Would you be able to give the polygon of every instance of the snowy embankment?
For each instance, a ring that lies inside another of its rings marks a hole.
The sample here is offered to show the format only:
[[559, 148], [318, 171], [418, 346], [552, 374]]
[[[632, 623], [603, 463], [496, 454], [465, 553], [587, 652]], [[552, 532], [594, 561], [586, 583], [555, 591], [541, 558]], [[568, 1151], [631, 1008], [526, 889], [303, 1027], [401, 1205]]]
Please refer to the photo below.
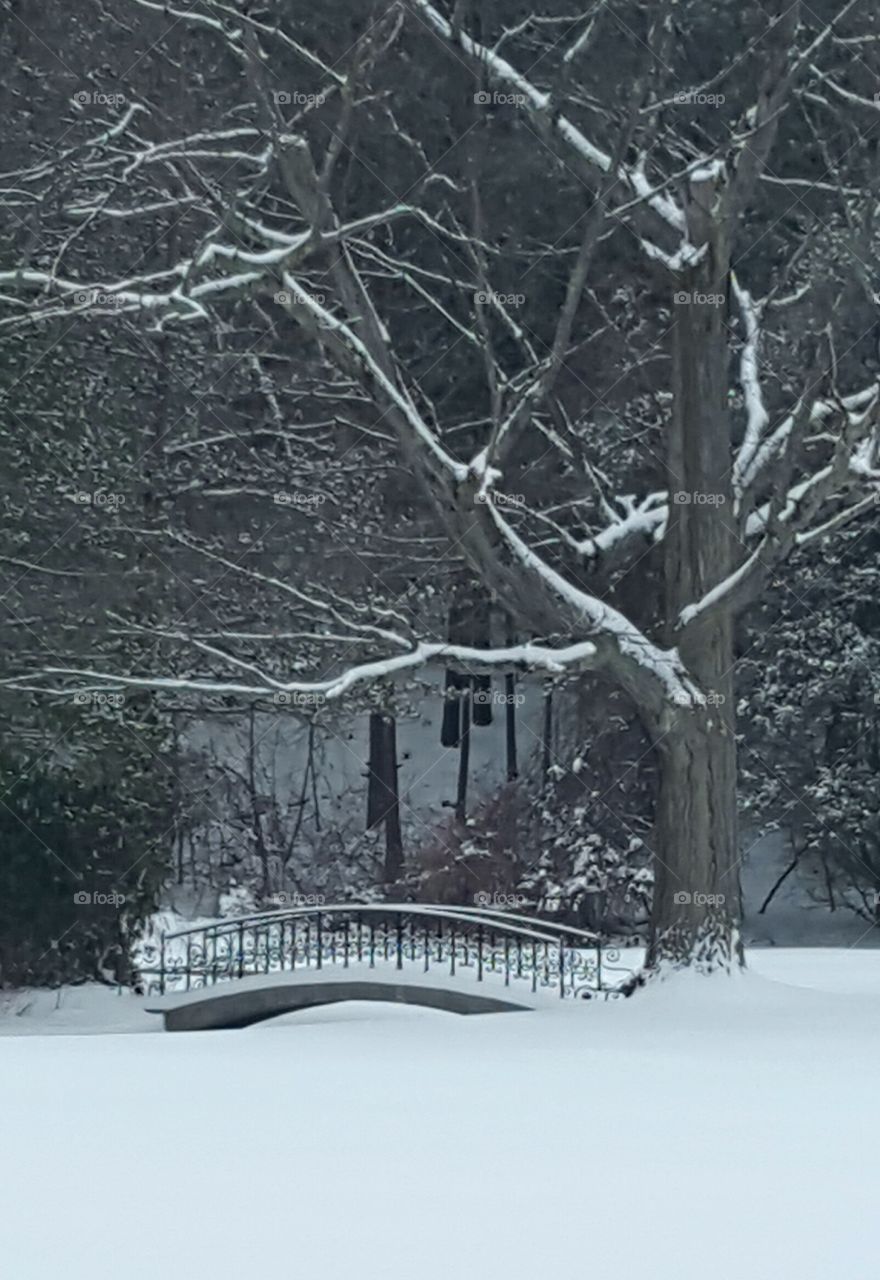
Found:
[[14, 1033], [0, 1042], [2, 1119], [0, 1217], [5, 1274], [18, 1280], [149, 1280], [218, 1274], [389, 1278], [517, 1280], [555, 1274], [644, 1275], [656, 1280], [864, 1280], [875, 1275], [876, 1154], [880, 1130], [873, 1077], [880, 1052], [880, 958], [876, 952], [757, 952], [750, 975], [734, 980], [681, 977], [623, 1002], [566, 1004], [527, 1014], [467, 1018], [384, 1005], [311, 1011], [242, 1031], [168, 1035], [44, 1035], [39, 1032], [154, 1029], [139, 1000], [83, 987], [63, 994], [58, 1009], [49, 993], [8, 998], [0, 1029]]

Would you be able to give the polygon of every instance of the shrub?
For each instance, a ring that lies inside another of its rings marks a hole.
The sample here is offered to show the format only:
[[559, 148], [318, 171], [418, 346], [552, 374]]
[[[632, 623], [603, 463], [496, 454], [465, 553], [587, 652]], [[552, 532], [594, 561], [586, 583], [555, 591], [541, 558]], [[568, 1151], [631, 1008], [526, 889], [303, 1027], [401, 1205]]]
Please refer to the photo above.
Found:
[[169, 776], [143, 738], [150, 730], [142, 725], [138, 737], [104, 723], [99, 751], [77, 750], [76, 740], [65, 738], [63, 759], [46, 752], [32, 760], [0, 743], [0, 986], [57, 984], [93, 979], [128, 981], [130, 948], [142, 923], [157, 904], [158, 893], [166, 877], [172, 815]]

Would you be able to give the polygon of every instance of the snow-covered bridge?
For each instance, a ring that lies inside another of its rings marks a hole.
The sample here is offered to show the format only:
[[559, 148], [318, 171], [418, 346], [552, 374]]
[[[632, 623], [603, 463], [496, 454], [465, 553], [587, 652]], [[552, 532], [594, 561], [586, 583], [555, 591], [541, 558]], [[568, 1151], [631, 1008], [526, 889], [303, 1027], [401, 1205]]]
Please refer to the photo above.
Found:
[[405, 903], [389, 904], [340, 903], [245, 916], [164, 934], [155, 953], [156, 967], [142, 970], [149, 994], [157, 996], [149, 1011], [164, 1014], [166, 1030], [188, 1030], [243, 1026], [288, 1012], [344, 1001], [373, 1000], [403, 1002], [465, 1014], [525, 1010], [565, 998], [585, 998], [610, 991], [623, 974], [614, 968], [618, 953], [604, 949], [597, 935], [565, 925], [493, 909]]

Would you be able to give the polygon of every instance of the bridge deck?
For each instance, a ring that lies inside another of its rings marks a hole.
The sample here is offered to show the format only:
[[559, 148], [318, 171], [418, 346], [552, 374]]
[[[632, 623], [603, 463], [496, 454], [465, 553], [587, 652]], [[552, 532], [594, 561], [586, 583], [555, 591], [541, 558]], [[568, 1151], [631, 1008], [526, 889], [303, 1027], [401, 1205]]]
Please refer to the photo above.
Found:
[[500, 1012], [526, 1011], [559, 1004], [558, 993], [546, 988], [531, 993], [526, 984], [505, 985], [502, 975], [485, 975], [480, 983], [466, 971], [450, 977], [436, 971], [420, 972], [413, 966], [399, 970], [391, 964], [376, 965], [355, 964], [247, 977], [156, 999], [146, 1007], [148, 1012], [163, 1015], [166, 1031], [187, 1031], [242, 1027], [289, 1012], [347, 1001], [380, 1001], [409, 1004], [465, 1015]]

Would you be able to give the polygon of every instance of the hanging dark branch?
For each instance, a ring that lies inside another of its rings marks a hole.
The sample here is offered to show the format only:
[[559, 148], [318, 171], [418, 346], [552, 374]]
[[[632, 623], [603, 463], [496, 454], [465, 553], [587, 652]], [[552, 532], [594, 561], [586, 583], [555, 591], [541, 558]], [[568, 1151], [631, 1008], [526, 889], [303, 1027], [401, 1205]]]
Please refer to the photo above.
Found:
[[463, 699], [461, 703], [461, 727], [460, 752], [455, 813], [457, 818], [464, 824], [467, 816], [467, 797], [470, 745], [470, 703], [468, 699]]
[[542, 779], [545, 786], [549, 777], [549, 772], [552, 761], [553, 709], [553, 691], [551, 687], [545, 691], [544, 700], [544, 714], [542, 738]]
[[[473, 714], [468, 718], [475, 726], [486, 727], [492, 724], [492, 677], [487, 674], [472, 675], [447, 669], [445, 677], [444, 708], [441, 732], [441, 745], [451, 748], [461, 746], [463, 731], [462, 706], [465, 699], [473, 703]], [[488, 597], [484, 589], [471, 578], [459, 583], [454, 590], [448, 617], [448, 639], [450, 643], [472, 647], [487, 648], [491, 646], [491, 610]]]
[[369, 727], [370, 751], [369, 755], [367, 829], [375, 829], [385, 824], [385, 855], [384, 878], [387, 883], [399, 879], [403, 865], [403, 851], [397, 773], [396, 719], [393, 715], [381, 711], [371, 713]]

